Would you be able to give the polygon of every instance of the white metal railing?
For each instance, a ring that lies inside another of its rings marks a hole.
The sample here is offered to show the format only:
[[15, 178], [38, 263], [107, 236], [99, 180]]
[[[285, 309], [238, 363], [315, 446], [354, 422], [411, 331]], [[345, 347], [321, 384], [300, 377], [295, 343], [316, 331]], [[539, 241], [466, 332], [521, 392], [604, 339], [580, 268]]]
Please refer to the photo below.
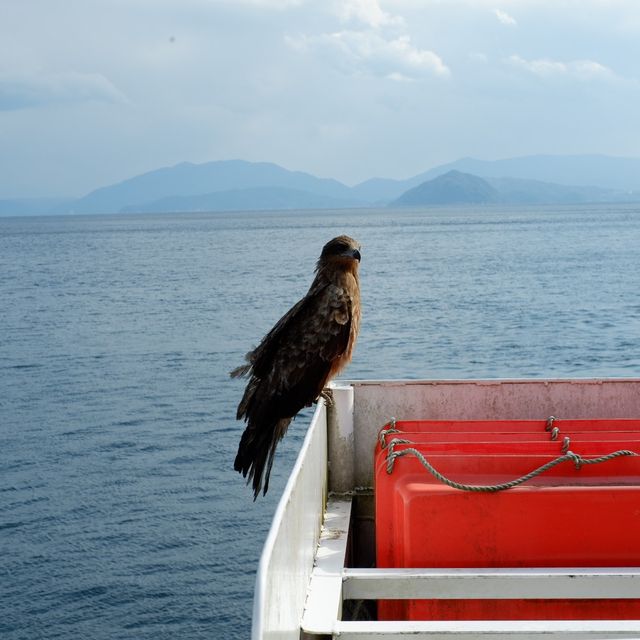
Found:
[[343, 574], [343, 599], [382, 599], [387, 598], [406, 599], [595, 599], [640, 598], [640, 568], [557, 568], [501, 569], [344, 569]]
[[409, 637], [413, 640], [423, 639], [434, 640], [536, 640], [546, 639], [580, 640], [635, 639], [640, 638], [640, 621], [613, 620], [603, 621], [559, 621], [485, 621], [447, 622], [417, 621], [413, 622], [338, 622], [335, 627], [334, 636], [344, 640], [405, 640]]
[[351, 510], [351, 500], [341, 496], [329, 500], [310, 582], [301, 627], [304, 635], [348, 639], [386, 640], [411, 638], [448, 639], [508, 639], [559, 638], [576, 640], [580, 638], [640, 638], [640, 620], [450, 621], [341, 621], [342, 601], [350, 599], [608, 599], [627, 598], [640, 599], [640, 568], [464, 569], [360, 569], [344, 568]]
[[309, 582], [322, 523], [327, 487], [327, 436], [326, 413], [324, 403], [319, 403], [314, 414], [299, 455], [279, 503], [266, 541], [257, 572], [253, 611], [252, 640], [299, 640], [301, 619], [305, 597], [305, 590]]

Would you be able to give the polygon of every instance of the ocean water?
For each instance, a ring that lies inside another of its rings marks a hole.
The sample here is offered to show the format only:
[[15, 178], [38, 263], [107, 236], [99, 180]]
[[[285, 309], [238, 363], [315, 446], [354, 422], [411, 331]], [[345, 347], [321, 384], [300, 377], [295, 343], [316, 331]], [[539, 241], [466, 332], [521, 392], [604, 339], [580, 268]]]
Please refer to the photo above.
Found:
[[0, 636], [5, 640], [67, 639], [244, 639], [249, 635], [255, 569], [272, 514], [308, 424], [308, 410], [294, 422], [278, 453], [268, 496], [253, 503], [251, 491], [231, 468], [242, 427], [233, 417], [244, 384], [227, 373], [307, 288], [322, 244], [339, 233], [348, 233], [362, 242], [363, 319], [359, 341], [348, 378], [640, 376], [640, 207], [600, 206], [356, 211], [23, 218], [0, 218]]

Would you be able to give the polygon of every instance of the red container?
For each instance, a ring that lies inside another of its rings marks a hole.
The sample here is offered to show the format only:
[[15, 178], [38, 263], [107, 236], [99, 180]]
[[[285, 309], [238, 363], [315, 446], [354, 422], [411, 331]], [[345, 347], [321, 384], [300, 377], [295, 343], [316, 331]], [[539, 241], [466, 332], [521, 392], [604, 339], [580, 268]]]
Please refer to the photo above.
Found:
[[[501, 432], [542, 431], [546, 430], [547, 420], [409, 420], [405, 421], [396, 421], [396, 428], [403, 432], [425, 432], [433, 430], [440, 431], [478, 431]], [[640, 419], [559, 419], [555, 418], [552, 425], [557, 427], [562, 431], [640, 431]]]
[[[622, 457], [595, 465], [585, 465], [578, 471], [572, 462], [563, 463], [521, 486], [496, 493], [473, 493], [450, 488], [429, 474], [413, 455], [396, 458], [392, 474], [387, 474], [386, 451], [376, 448], [375, 480], [377, 567], [419, 568], [490, 567], [591, 567], [640, 566], [640, 457]], [[379, 602], [379, 619], [436, 619], [451, 620], [498, 619], [640, 619], [640, 600], [416, 600]], [[493, 439], [486, 430], [487, 439], [478, 442], [440, 441], [415, 443], [438, 471], [459, 482], [483, 486], [512, 480], [557, 457], [558, 442]], [[597, 457], [618, 449], [640, 449], [640, 434], [631, 429], [631, 420], [623, 425], [625, 433], [615, 441], [604, 435], [604, 421], [574, 421], [574, 428], [582, 428], [581, 441], [572, 448], [585, 456]], [[392, 436], [419, 441], [419, 434], [400, 433]], [[462, 423], [456, 422], [457, 434], [455, 440], [464, 434]], [[440, 429], [431, 435], [440, 439], [444, 430]], [[413, 446], [397, 444], [396, 452]], [[619, 430], [622, 421], [608, 421]], [[532, 433], [515, 432], [528, 440]]]

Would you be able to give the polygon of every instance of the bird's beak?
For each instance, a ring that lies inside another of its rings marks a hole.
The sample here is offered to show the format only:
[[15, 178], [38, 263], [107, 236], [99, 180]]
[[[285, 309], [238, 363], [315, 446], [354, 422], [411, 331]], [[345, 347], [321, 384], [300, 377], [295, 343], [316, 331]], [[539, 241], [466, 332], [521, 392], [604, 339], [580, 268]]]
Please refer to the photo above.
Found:
[[360, 262], [361, 258], [361, 255], [359, 250], [357, 249], [353, 249], [350, 253], [351, 256], [359, 262]]

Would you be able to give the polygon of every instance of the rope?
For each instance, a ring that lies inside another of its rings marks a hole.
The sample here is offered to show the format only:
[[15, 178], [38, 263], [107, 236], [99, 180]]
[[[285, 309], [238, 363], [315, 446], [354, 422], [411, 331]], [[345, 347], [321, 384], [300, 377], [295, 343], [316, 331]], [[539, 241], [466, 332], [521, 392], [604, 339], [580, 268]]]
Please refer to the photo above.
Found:
[[576, 453], [568, 451], [563, 455], [512, 481], [493, 485], [472, 485], [455, 482], [438, 472], [428, 461], [421, 452], [414, 448], [408, 448], [401, 451], [393, 451], [387, 455], [387, 474], [392, 473], [396, 459], [408, 455], [413, 455], [420, 461], [424, 468], [436, 478], [448, 486], [460, 490], [474, 492], [496, 492], [509, 489], [519, 485], [540, 475], [560, 464], [572, 460], [579, 471], [582, 465], [602, 463], [623, 456], [637, 456], [635, 452], [628, 450], [619, 450], [598, 458], [586, 459]]
[[379, 440], [381, 448], [384, 449], [387, 447], [386, 440], [386, 434], [399, 433], [401, 432], [396, 428], [396, 418], [392, 417], [387, 424], [388, 428], [381, 430], [379, 434]]
[[388, 451], [387, 458], [394, 453], [395, 446], [399, 444], [413, 444], [412, 441], [404, 439], [398, 438], [394, 438], [390, 441], [386, 445]]

